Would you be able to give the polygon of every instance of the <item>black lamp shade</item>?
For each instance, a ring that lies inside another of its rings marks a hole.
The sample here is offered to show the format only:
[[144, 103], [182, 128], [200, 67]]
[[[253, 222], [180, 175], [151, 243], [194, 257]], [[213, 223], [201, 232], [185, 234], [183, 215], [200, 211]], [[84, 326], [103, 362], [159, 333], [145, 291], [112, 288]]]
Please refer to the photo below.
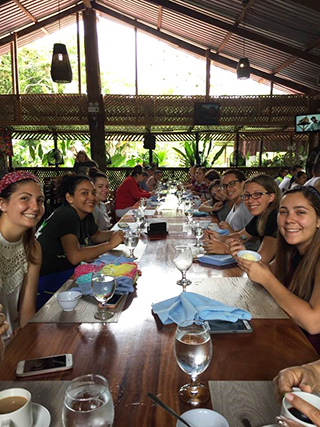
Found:
[[71, 83], [72, 79], [72, 71], [67, 51], [66, 45], [58, 43], [59, 44], [54, 44], [53, 51], [51, 67], [51, 77], [54, 82], [59, 83]]
[[237, 78], [241, 80], [244, 80], [250, 78], [250, 64], [248, 58], [244, 57], [246, 58], [240, 58], [239, 62], [238, 62], [236, 71], [237, 73]]

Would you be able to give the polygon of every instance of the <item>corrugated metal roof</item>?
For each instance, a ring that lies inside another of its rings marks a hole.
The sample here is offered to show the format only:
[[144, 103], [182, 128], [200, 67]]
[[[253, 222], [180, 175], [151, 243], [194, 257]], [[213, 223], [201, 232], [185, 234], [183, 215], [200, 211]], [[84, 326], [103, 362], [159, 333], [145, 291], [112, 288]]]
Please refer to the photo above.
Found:
[[[225, 44], [224, 42], [229, 30], [221, 27], [225, 24], [234, 25], [233, 31], [247, 30], [252, 33], [245, 38], [245, 54], [249, 59], [252, 67], [257, 70], [257, 75], [250, 75], [254, 80], [263, 81], [275, 72], [276, 77], [283, 78], [284, 82], [276, 82], [275, 87], [288, 86], [287, 80], [301, 84], [301, 91], [306, 92], [310, 89], [319, 94], [320, 88], [317, 82], [320, 71], [319, 63], [310, 62], [311, 58], [302, 59], [293, 55], [289, 48], [294, 48], [302, 51], [306, 49], [320, 61], [320, 9], [315, 4], [315, 11], [303, 6], [303, 11], [296, 0], [254, 0], [247, 9], [243, 0], [173, 0], [166, 2], [164, 7], [160, 8], [161, 0], [96, 0], [92, 5], [97, 4], [117, 12], [121, 15], [156, 29], [160, 21], [160, 31], [189, 43], [204, 50], [209, 49], [214, 53], [223, 42], [220, 52], [221, 62], [214, 64], [229, 70], [232, 65], [226, 60], [231, 59], [235, 65], [243, 54], [244, 36], [234, 33]], [[14, 0], [10, 0], [0, 5], [0, 55], [8, 51], [9, 45], [1, 45], [1, 38], [34, 23], [34, 19], [41, 20], [75, 5], [83, 3], [79, 0], [19, 0], [22, 6], [33, 15], [33, 19], [20, 9]], [[19, 38], [19, 47], [45, 35], [42, 30], [37, 30]], [[65, 27], [75, 22], [75, 13], [73, 15], [60, 21], [60, 26]], [[46, 25], [46, 29], [50, 34], [58, 29], [58, 23]], [[207, 17], [220, 20], [224, 24], [205, 22]], [[271, 42], [283, 43], [287, 48], [270, 46]], [[183, 11], [173, 10], [170, 5], [188, 8]], [[245, 19], [239, 22], [239, 17], [246, 8]], [[299, 89], [293, 86], [288, 89], [295, 94]], [[203, 14], [204, 19], [199, 19], [195, 12]], [[258, 36], [264, 37], [267, 41], [255, 40]], [[267, 73], [266, 77], [259, 76], [259, 72]]]

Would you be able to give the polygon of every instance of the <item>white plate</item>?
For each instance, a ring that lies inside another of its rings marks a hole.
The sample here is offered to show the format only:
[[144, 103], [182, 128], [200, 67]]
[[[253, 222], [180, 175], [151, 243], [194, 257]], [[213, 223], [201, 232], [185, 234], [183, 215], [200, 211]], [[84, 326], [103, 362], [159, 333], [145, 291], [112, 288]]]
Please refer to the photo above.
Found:
[[51, 416], [49, 412], [45, 407], [41, 405], [36, 403], [32, 403], [33, 419], [33, 427], [49, 427], [51, 422]]
[[[190, 410], [182, 414], [181, 417], [189, 423], [193, 427], [229, 427], [227, 420], [223, 416], [216, 412], [208, 409], [200, 408], [196, 409]], [[182, 422], [178, 420], [176, 426], [177, 427], [186, 427]]]
[[261, 427], [279, 427], [279, 424], [273, 424], [269, 425], [265, 425]]

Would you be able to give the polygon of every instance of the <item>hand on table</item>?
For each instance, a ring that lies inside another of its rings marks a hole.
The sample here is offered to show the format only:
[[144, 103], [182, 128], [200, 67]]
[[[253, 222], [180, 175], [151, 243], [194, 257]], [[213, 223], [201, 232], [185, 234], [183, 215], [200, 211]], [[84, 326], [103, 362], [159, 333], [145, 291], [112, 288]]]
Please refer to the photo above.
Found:
[[[305, 401], [299, 397], [291, 393], [286, 395], [286, 399], [292, 406], [300, 411], [308, 417], [312, 421], [315, 426], [320, 426], [320, 411], [312, 405]], [[300, 427], [303, 425], [298, 422], [293, 421], [283, 416], [279, 416], [281, 417], [277, 417], [279, 424], [285, 427]]]
[[219, 224], [219, 228], [224, 229], [230, 230], [228, 231], [231, 233], [233, 232], [233, 230], [230, 225], [226, 222], [225, 221], [221, 221]]
[[114, 232], [111, 237], [109, 241], [109, 242], [112, 247], [113, 248], [117, 246], [121, 243], [123, 242], [124, 238], [124, 232], [121, 230]]
[[226, 240], [226, 242], [229, 246], [231, 255], [233, 258], [237, 259], [237, 253], [241, 250], [245, 250], [246, 248], [241, 242], [240, 240], [231, 238], [231, 239]]
[[269, 278], [272, 274], [268, 266], [264, 264], [260, 261], [259, 262], [247, 260], [242, 258], [237, 257], [237, 262], [240, 268], [247, 273], [248, 277], [254, 282], [261, 283], [264, 287], [264, 284], [268, 282]]
[[209, 243], [213, 240], [220, 241], [221, 241], [221, 237], [220, 234], [213, 230], [207, 229], [205, 230], [204, 231], [204, 240]]

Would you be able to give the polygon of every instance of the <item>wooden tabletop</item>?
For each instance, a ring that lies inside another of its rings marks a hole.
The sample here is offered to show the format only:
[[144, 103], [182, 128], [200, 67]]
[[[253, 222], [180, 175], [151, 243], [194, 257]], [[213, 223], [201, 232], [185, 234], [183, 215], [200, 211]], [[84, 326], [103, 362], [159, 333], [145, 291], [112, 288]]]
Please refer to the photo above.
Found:
[[[30, 323], [23, 328], [6, 349], [6, 356], [0, 370], [0, 379], [5, 380], [14, 380], [17, 363], [21, 360], [63, 353], [73, 353], [74, 366], [72, 371], [35, 378], [37, 380], [69, 380], [88, 373], [99, 373], [108, 379], [116, 407], [114, 427], [130, 426], [135, 427], [175, 427], [175, 419], [160, 408], [155, 406], [146, 396], [148, 392], [155, 394], [179, 413], [192, 409], [187, 405], [182, 403], [178, 397], [178, 389], [188, 381], [188, 376], [180, 370], [175, 360], [173, 352], [175, 325], [164, 326], [152, 312], [151, 304], [180, 294], [181, 289], [176, 283], [181, 275], [172, 262], [174, 246], [185, 240], [181, 239], [146, 240], [147, 246], [139, 263], [142, 273], [138, 281], [136, 291], [128, 296], [125, 307], [118, 323], [103, 324], [93, 323], [72, 324], [42, 323]], [[279, 370], [289, 366], [302, 364], [318, 359], [318, 355], [297, 326], [291, 319], [260, 319], [252, 319], [253, 332], [251, 334], [217, 335], [212, 336], [213, 356], [210, 366], [200, 377], [201, 381], [244, 380], [272, 380]], [[241, 277], [246, 276], [239, 268], [221, 269], [194, 263], [187, 275], [194, 283], [212, 278]]]

